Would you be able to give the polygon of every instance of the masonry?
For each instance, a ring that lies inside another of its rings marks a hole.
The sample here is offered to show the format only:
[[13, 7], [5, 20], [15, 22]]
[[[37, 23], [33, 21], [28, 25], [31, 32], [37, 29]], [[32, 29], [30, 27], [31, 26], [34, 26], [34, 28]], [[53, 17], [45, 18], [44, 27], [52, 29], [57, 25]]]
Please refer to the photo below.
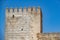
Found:
[[41, 16], [42, 18], [40, 7], [34, 8], [36, 7], [29, 8], [31, 7], [27, 8], [18, 8], [20, 9], [14, 8], [7, 8], [6, 11], [6, 21], [5, 34], [5, 40], [37, 40], [38, 38], [37, 37], [37, 33], [42, 33], [42, 21]]

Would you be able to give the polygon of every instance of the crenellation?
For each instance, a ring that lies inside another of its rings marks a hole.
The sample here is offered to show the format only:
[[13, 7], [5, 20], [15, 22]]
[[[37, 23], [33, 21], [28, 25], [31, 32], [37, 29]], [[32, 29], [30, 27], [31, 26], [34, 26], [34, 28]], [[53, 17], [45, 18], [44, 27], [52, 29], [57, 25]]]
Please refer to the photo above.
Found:
[[41, 13], [41, 10], [39, 6], [37, 9], [37, 13]]
[[22, 8], [21, 7], [17, 10], [19, 10], [18, 14], [21, 15], [22, 15]]
[[27, 8], [25, 8], [24, 7], [23, 12], [27, 12]]
[[9, 13], [16, 13], [19, 14], [17, 13], [27, 12], [31, 13], [32, 12], [33, 13], [38, 12], [36, 13], [40, 13], [40, 8], [39, 7], [37, 8], [33, 7], [25, 8], [27, 7], [23, 8], [18, 8], [20, 9], [16, 8], [8, 8], [10, 9], [6, 8], [6, 12]]
[[33, 7], [32, 10], [32, 14], [36, 16], [37, 16], [37, 10], [36, 12], [37, 8]]
[[36, 12], [36, 8], [34, 6], [32, 9], [32, 12]]
[[9, 9], [11, 14], [12, 12], [13, 14], [13, 10], [15, 9], [11, 8]]
[[27, 8], [25, 8], [27, 7], [23, 8], [23, 15], [27, 15], [28, 11], [27, 13]]
[[31, 8], [29, 6], [28, 11], [30, 14], [31, 12]]
[[19, 8], [19, 12], [22, 12], [22, 8]]
[[6, 8], [6, 14], [5, 14], [7, 18], [9, 12], [10, 12], [8, 8]]
[[16, 7], [14, 10], [15, 14], [16, 13], [18, 12]]
[[19, 9], [15, 8], [14, 7], [14, 12], [12, 13], [16, 16], [20, 14], [19, 13], [17, 10]]
[[39, 12], [40, 14], [40, 8], [32, 7], [25, 8], [27, 7], [21, 8], [21, 6], [18, 10], [18, 8], [10, 8], [8, 9], [7, 7], [6, 11], [7, 15], [6, 13], [7, 17], [9, 16], [10, 17], [14, 16], [13, 15], [17, 17], [27, 14], [27, 15], [31, 15], [32, 14], [36, 16]]
[[10, 11], [7, 7], [6, 9], [6, 13], [10, 12]]
[[19, 8], [17, 8], [17, 12], [19, 12]]

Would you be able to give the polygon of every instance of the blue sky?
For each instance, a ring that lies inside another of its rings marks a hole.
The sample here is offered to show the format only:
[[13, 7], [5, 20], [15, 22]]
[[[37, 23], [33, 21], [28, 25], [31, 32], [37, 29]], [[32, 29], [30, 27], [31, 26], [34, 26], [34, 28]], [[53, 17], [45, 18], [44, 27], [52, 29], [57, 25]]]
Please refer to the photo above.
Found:
[[43, 32], [60, 32], [60, 0], [0, 0], [0, 40], [4, 40], [3, 37], [4, 39], [4, 35], [5, 21], [5, 10], [7, 7], [10, 8], [15, 8], [24, 7], [22, 8], [27, 7], [31, 6], [30, 7], [36, 6], [36, 7], [40, 6], [42, 10], [43, 18], [43, 24], [42, 22], [43, 26]]

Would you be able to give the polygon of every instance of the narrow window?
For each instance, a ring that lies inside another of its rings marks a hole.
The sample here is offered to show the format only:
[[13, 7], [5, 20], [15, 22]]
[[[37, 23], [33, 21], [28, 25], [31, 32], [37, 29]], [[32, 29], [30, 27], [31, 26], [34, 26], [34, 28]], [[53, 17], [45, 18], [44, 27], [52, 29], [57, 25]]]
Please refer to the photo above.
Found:
[[14, 18], [14, 14], [12, 17]]
[[23, 28], [20, 30], [23, 31]]

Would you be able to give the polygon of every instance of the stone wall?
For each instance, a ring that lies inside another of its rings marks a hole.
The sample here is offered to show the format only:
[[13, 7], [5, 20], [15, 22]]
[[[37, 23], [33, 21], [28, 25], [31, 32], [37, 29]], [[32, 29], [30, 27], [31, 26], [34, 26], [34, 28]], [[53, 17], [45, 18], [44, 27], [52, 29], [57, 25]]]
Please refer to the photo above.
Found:
[[42, 31], [41, 27], [42, 29], [41, 25], [42, 27], [41, 22], [41, 12], [40, 8], [36, 8], [34, 7], [32, 8], [18, 8], [20, 9], [14, 8], [10, 8], [8, 9], [7, 7], [6, 12], [6, 21], [5, 34], [5, 40], [37, 40], [37, 36], [36, 35], [37, 33], [41, 33]]
[[39, 33], [37, 34], [38, 40], [60, 40], [60, 33], [43, 33], [41, 34]]

